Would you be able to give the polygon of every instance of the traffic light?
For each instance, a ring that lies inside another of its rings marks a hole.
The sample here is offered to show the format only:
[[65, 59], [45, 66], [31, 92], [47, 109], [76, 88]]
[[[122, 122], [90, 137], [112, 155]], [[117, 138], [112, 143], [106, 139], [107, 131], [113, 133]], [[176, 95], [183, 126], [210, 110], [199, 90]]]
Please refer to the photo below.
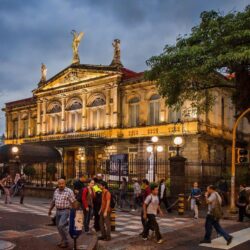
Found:
[[238, 148], [237, 151], [237, 163], [243, 164], [241, 163], [249, 163], [249, 151], [247, 149], [243, 148]]

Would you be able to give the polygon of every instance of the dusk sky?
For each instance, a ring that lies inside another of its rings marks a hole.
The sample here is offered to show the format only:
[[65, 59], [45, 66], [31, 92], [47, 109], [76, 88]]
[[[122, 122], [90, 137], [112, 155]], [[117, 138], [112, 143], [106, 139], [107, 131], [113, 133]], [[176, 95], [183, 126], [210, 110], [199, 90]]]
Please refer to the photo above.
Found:
[[[192, 27], [198, 24], [200, 13], [205, 10], [220, 10], [223, 14], [232, 11], [242, 11], [250, 1], [248, 0], [121, 0], [0, 0], [0, 31], [1, 35], [0, 58], [0, 105], [2, 109], [5, 102], [32, 97], [31, 91], [36, 88], [40, 78], [40, 67], [42, 62], [48, 67], [48, 79], [70, 64], [72, 57], [71, 43], [72, 37], [70, 33], [71, 29], [86, 32], [79, 48], [80, 59], [82, 64], [110, 64], [113, 53], [112, 40], [118, 37], [121, 41], [121, 52], [122, 62], [125, 67], [137, 71], [142, 71], [146, 69], [145, 61], [153, 55], [160, 54], [166, 44], [174, 44], [178, 35], [189, 33]], [[0, 134], [4, 133], [4, 113], [0, 111]]]

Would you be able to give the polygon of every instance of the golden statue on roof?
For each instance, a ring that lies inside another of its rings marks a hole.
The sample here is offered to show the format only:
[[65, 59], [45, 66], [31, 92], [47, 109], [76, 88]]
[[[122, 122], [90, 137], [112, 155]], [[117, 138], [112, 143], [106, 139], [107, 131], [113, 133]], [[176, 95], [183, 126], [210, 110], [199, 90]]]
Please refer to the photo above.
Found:
[[78, 52], [78, 47], [79, 49], [80, 42], [84, 35], [84, 33], [82, 32], [77, 33], [75, 30], [72, 30], [71, 33], [73, 36], [72, 47], [73, 51], [73, 55], [72, 64], [79, 64], [80, 62], [80, 60]]

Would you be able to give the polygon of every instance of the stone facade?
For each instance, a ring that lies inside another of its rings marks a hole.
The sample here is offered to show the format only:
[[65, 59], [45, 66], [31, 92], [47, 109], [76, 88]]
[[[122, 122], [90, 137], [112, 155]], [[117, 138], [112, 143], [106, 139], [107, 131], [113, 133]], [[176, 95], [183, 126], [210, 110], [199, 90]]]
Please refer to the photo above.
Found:
[[[181, 154], [191, 162], [199, 162], [203, 160], [207, 162], [230, 161], [230, 150], [232, 131], [234, 120], [234, 107], [231, 101], [229, 92], [214, 89], [214, 94], [217, 98], [213, 110], [206, 114], [199, 115], [190, 105], [188, 100], [179, 111], [172, 110], [165, 105], [165, 100], [159, 96], [155, 82], [150, 82], [145, 80], [142, 73], [137, 73], [124, 68], [120, 63], [119, 67], [112, 64], [108, 66], [96, 65], [72, 64], [48, 80], [39, 83], [31, 98], [7, 103], [4, 109], [6, 116], [6, 124], [5, 143], [11, 144], [22, 143], [41, 143], [57, 147], [61, 151], [63, 158], [63, 163], [58, 167], [60, 174], [70, 178], [74, 177], [79, 174], [81, 162], [93, 161], [91, 172], [93, 175], [98, 169], [98, 161], [102, 161], [115, 154], [129, 154], [129, 159], [147, 159], [149, 155], [145, 148], [151, 144], [150, 137], [159, 136], [159, 143], [164, 148], [163, 152], [159, 153], [158, 157], [167, 160], [173, 153], [173, 138], [178, 135], [184, 137], [184, 143], [181, 148]], [[250, 133], [246, 130], [247, 122], [241, 124], [240, 130]]]

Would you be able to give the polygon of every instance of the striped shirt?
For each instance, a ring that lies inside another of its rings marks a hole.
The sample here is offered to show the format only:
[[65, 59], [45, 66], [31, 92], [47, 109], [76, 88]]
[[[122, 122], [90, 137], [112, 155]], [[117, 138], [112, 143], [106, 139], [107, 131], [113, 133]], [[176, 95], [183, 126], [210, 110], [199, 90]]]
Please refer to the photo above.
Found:
[[53, 201], [52, 201], [57, 209], [68, 209], [70, 208], [72, 203], [76, 200], [74, 194], [72, 190], [66, 187], [65, 186], [64, 190], [60, 190], [59, 188], [56, 189], [53, 196]]

